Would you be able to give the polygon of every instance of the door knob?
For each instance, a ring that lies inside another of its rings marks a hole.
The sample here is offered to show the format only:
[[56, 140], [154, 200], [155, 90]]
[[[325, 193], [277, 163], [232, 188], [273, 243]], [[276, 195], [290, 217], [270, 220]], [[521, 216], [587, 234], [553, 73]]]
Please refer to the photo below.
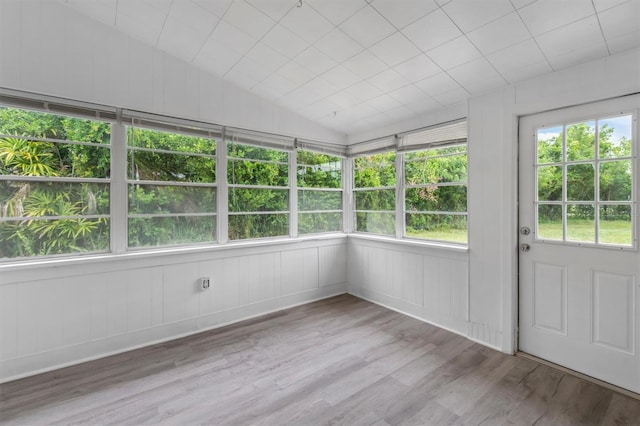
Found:
[[525, 243], [519, 245], [519, 248], [521, 252], [526, 252], [530, 250], [530, 245]]

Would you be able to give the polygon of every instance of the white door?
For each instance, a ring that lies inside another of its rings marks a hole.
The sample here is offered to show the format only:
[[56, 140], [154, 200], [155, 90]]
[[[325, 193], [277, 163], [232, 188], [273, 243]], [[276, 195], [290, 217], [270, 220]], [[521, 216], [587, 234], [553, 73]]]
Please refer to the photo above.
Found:
[[519, 144], [519, 249], [519, 350], [635, 392], [640, 393], [640, 268], [638, 216], [639, 181], [638, 176], [638, 112], [640, 96], [635, 95], [616, 99], [528, 116], [520, 119]]

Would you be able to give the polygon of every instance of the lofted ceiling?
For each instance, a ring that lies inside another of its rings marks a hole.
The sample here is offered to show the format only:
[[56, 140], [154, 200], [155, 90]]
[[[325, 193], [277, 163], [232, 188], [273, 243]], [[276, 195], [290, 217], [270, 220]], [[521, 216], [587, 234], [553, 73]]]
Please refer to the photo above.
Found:
[[399, 121], [464, 102], [470, 97], [530, 78], [640, 46], [640, 0], [59, 0], [83, 14], [100, 21], [120, 31], [337, 131], [350, 134]]

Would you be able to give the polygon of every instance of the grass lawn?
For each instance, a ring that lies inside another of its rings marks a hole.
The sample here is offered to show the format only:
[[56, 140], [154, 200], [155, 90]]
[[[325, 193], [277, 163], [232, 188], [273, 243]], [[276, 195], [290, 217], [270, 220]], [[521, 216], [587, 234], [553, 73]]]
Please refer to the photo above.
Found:
[[[631, 222], [619, 220], [617, 221], [600, 221], [600, 242], [604, 243], [624, 245], [632, 245], [632, 229]], [[568, 223], [568, 239], [574, 241], [595, 242], [595, 225], [593, 221], [572, 219]], [[562, 240], [562, 222], [539, 223], [539, 238]]]
[[406, 236], [410, 238], [416, 238], [442, 241], [467, 244], [467, 229], [447, 229], [443, 228], [431, 230], [415, 230], [408, 228], [406, 230]]

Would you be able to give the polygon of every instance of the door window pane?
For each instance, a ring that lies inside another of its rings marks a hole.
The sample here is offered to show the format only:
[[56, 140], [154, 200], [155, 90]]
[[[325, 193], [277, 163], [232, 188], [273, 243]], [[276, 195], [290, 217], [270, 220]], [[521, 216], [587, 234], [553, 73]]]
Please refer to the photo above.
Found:
[[632, 164], [631, 160], [623, 160], [621, 161], [608, 161], [600, 164], [600, 175], [599, 179], [600, 189], [600, 201], [630, 201], [632, 197]]
[[593, 164], [576, 164], [572, 165], [567, 165], [567, 200], [574, 201], [594, 201], [594, 196], [595, 184], [594, 179], [595, 177]]
[[539, 164], [557, 163], [563, 161], [563, 126], [557, 126], [555, 127], [539, 129], [537, 131], [537, 141], [538, 163]]
[[598, 120], [599, 133], [599, 153], [601, 158], [612, 158], [627, 157], [631, 156], [632, 150], [631, 144], [632, 138], [632, 115], [623, 116]]
[[541, 239], [563, 240], [563, 222], [562, 205], [539, 204], [538, 207], [538, 224], [537, 237]]
[[579, 242], [584, 242], [595, 243], [595, 222], [594, 209], [593, 205], [589, 205], [567, 204], [567, 240]]
[[633, 242], [631, 205], [602, 205], [599, 210], [599, 243], [631, 246]]
[[562, 166], [543, 166], [538, 168], [538, 200], [543, 201], [562, 201], [562, 189], [563, 181]]
[[588, 121], [567, 126], [566, 131], [567, 135], [566, 139], [567, 161], [589, 160], [595, 158], [595, 121]]

